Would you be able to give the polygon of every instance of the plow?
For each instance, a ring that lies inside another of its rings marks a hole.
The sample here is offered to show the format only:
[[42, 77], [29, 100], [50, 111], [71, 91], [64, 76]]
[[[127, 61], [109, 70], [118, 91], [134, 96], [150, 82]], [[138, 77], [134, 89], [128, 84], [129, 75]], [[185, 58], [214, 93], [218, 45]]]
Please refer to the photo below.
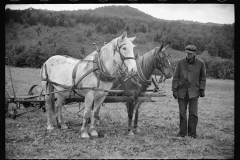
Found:
[[[13, 118], [15, 118], [15, 117], [34, 110], [37, 109], [41, 109], [44, 113], [46, 110], [44, 106], [45, 102], [44, 95], [42, 94], [42, 90], [41, 86], [37, 85], [33, 85], [30, 89], [27, 96], [10, 96], [6, 98], [5, 99], [5, 109], [9, 116]], [[165, 91], [161, 90], [157, 92], [153, 92], [153, 90], [149, 90], [142, 96], [138, 97], [137, 101], [131, 96], [106, 96], [104, 103], [115, 103], [134, 102], [156, 102], [151, 98], [154, 97], [162, 97], [166, 96]], [[70, 97], [66, 98], [65, 102], [64, 100], [64, 105], [67, 105], [74, 102], [79, 103], [85, 102], [84, 101], [84, 97], [80, 97], [75, 95], [71, 95]], [[108, 92], [116, 93], [116, 92], [120, 93], [124, 91], [122, 90], [111, 90]], [[22, 106], [27, 110], [22, 112], [18, 112], [18, 109]], [[13, 106], [10, 111], [9, 109], [9, 104], [14, 104], [14, 108]]]

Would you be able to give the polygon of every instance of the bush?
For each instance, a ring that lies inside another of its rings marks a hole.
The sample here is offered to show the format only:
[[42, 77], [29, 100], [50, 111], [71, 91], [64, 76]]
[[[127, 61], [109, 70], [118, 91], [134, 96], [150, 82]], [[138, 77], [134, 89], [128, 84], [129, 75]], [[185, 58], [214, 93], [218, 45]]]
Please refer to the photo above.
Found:
[[[203, 53], [197, 56], [197, 57], [201, 59], [205, 62], [206, 70], [207, 77], [210, 77], [218, 79], [230, 79], [234, 80], [234, 61], [229, 59], [223, 59], [219, 57], [212, 57], [209, 53], [204, 51]], [[176, 70], [175, 69], [177, 65], [177, 59], [176, 59], [172, 61], [171, 64], [174, 70]]]
[[70, 57], [69, 52], [69, 51], [65, 45], [60, 45], [56, 50], [56, 55], [69, 55]]
[[209, 65], [212, 61], [212, 57], [207, 51], [203, 51], [200, 55], [196, 56], [201, 59], [205, 62], [206, 70], [208, 70]]
[[39, 46], [30, 46], [27, 53], [28, 53], [26, 60], [26, 63], [28, 67], [39, 68], [42, 66], [42, 65], [47, 59], [48, 58], [46, 54], [45, 55], [41, 47]]
[[234, 77], [234, 62], [233, 60], [223, 59], [222, 59], [218, 57], [217, 57], [213, 59], [212, 58], [211, 64], [210, 62], [208, 68], [207, 72], [207, 76], [208, 76], [219, 79], [219, 78], [222, 79], [232, 79], [233, 81]]
[[27, 53], [25, 52], [22, 53], [18, 55], [15, 55], [14, 58], [14, 66], [21, 67], [27, 67], [28, 66], [26, 62], [27, 57]]

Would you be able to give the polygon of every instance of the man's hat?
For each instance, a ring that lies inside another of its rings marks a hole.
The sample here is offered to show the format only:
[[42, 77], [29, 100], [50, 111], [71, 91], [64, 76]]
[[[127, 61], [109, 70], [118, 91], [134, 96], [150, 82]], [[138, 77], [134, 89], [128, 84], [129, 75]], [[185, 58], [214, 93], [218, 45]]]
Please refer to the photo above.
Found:
[[195, 45], [189, 45], [185, 48], [185, 52], [188, 53], [194, 53], [197, 49]]

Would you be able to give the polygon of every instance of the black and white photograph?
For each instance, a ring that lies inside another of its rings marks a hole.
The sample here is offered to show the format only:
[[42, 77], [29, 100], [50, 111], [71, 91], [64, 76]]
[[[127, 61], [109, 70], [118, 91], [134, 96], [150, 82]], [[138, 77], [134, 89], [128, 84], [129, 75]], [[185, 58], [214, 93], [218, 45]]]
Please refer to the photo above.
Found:
[[236, 154], [235, 141], [235, 91], [234, 87], [235, 69], [235, 4], [226, 3], [219, 0], [219, 3], [197, 3], [193, 2], [183, 3], [94, 3], [50, 4], [46, 3], [32, 4], [13, 4], [14, 2], [5, 5], [5, 159], [234, 159]]

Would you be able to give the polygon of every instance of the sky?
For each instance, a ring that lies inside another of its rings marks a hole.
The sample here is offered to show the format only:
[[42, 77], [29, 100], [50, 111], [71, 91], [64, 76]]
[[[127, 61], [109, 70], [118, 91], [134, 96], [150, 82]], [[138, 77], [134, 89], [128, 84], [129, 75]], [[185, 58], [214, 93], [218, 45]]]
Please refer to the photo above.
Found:
[[58, 11], [61, 10], [73, 10], [94, 9], [99, 7], [115, 5], [127, 5], [131, 7], [135, 8], [139, 10], [156, 18], [168, 20], [184, 20], [195, 21], [205, 23], [209, 22], [223, 24], [231, 24], [235, 22], [234, 4], [163, 4], [157, 3], [159, 4], [10, 4], [5, 6], [5, 8], [16, 9], [26, 9], [31, 7], [37, 9], [45, 9]]

